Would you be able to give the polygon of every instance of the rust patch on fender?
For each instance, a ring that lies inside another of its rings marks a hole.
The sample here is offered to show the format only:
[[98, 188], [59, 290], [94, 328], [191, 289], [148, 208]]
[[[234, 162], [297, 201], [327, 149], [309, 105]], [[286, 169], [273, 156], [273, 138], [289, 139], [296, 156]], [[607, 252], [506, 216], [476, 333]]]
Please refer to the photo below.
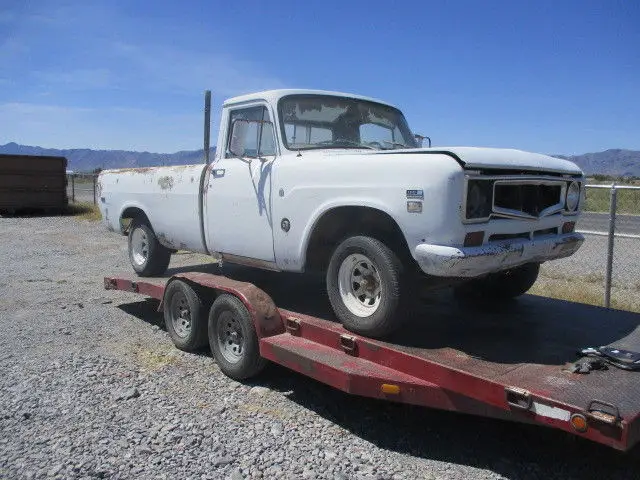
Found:
[[172, 240], [167, 237], [164, 233], [161, 232], [156, 235], [161, 244], [172, 248], [176, 248]]
[[162, 190], [171, 190], [173, 187], [174, 181], [173, 177], [169, 176], [163, 176], [158, 179], [158, 184]]

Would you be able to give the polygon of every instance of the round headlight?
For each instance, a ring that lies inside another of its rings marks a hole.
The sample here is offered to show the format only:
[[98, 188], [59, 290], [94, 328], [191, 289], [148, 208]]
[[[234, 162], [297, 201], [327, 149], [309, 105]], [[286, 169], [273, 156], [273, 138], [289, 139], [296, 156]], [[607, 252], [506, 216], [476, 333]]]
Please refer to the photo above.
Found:
[[576, 210], [578, 206], [580, 198], [580, 187], [579, 183], [574, 181], [569, 186], [567, 190], [566, 197], [566, 209], [572, 212]]

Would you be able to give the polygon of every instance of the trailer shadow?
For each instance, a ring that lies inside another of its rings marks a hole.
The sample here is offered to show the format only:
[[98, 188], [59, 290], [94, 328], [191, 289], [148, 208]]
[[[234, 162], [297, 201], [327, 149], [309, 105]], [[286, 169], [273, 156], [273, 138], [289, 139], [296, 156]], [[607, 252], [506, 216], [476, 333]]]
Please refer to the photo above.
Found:
[[640, 463], [640, 447], [625, 454], [603, 446], [574, 437], [566, 433], [536, 426], [393, 403], [349, 395], [277, 366], [271, 366], [255, 383], [282, 392], [288, 399], [334, 423], [382, 449], [425, 459], [470, 466], [497, 473], [507, 478], [580, 478], [636, 478]]

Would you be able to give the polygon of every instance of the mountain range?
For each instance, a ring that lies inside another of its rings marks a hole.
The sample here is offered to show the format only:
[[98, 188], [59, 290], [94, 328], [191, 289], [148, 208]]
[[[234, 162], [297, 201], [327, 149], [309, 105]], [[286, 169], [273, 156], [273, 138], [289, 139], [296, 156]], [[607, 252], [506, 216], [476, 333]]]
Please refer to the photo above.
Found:
[[[68, 169], [77, 172], [89, 172], [99, 168], [104, 169], [111, 168], [142, 167], [162, 165], [180, 165], [200, 163], [203, 161], [203, 150], [181, 151], [171, 154], [114, 150], [70, 149], [54, 149], [22, 145], [13, 142], [5, 145], [0, 145], [0, 153], [7, 154], [42, 155], [61, 156], [68, 158]], [[610, 149], [602, 152], [570, 156], [557, 154], [552, 156], [573, 161], [588, 175], [600, 174], [613, 176], [640, 177], [640, 151], [620, 149]], [[211, 150], [211, 157], [215, 152], [215, 146]]]

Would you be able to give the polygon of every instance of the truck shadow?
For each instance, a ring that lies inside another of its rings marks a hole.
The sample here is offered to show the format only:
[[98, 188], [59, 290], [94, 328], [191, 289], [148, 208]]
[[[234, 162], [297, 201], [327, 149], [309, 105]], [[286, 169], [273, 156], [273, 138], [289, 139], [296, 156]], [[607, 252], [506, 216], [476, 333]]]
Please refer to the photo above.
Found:
[[[404, 322], [404, 326], [386, 340], [407, 347], [425, 349], [452, 348], [478, 359], [505, 364], [532, 363], [548, 365], [562, 365], [578, 360], [576, 352], [582, 348], [613, 344], [634, 350], [640, 342], [640, 314], [528, 295], [501, 303], [463, 302], [454, 297], [450, 289], [427, 292], [404, 318], [398, 319]], [[335, 321], [326, 292], [323, 277], [317, 276], [268, 272], [238, 267], [225, 267], [224, 274], [232, 278], [253, 283], [270, 295], [278, 307], [312, 316]]]
[[[349, 395], [272, 363], [259, 377], [245, 383], [250, 386], [260, 385], [280, 393], [291, 401], [380, 448], [421, 459], [464, 465], [497, 473], [507, 478], [561, 478], [565, 479], [604, 478], [636, 478], [640, 467], [640, 446], [625, 454], [562, 432], [542, 427], [388, 402]], [[121, 310], [149, 324], [164, 328], [162, 314], [157, 311], [158, 300], [148, 299], [118, 306]], [[207, 350], [196, 354], [211, 357]]]

